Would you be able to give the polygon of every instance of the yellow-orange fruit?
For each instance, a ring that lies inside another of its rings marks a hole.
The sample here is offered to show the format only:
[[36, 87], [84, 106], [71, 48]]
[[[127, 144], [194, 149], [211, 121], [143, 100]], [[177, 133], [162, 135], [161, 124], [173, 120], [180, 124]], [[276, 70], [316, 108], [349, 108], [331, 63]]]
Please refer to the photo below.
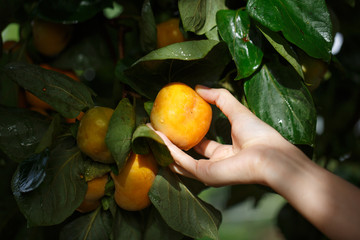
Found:
[[105, 138], [110, 120], [114, 111], [113, 109], [105, 107], [94, 107], [86, 112], [82, 118], [79, 125], [77, 135], [77, 144], [80, 150], [87, 155], [92, 159], [99, 162], [106, 163], [113, 163], [114, 160], [105, 142]]
[[201, 141], [209, 130], [212, 118], [212, 110], [210, 105], [203, 99], [190, 87], [185, 84], [176, 82], [167, 85], [160, 90], [154, 102], [150, 117], [151, 123], [155, 130], [157, 130], [165, 134], [175, 145], [184, 150], [189, 150]]
[[73, 27], [72, 25], [68, 25], [62, 24], [43, 21], [44, 20], [34, 19], [32, 26], [34, 45], [37, 50], [44, 55], [49, 56], [54, 56], [60, 53], [67, 45], [71, 38]]
[[149, 198], [148, 193], [155, 179], [158, 169], [156, 160], [152, 154], [141, 155], [132, 153], [129, 158], [125, 166], [122, 170], [118, 175], [111, 173], [115, 186], [115, 200], [119, 207], [126, 210], [131, 211], [136, 211], [141, 210], [149, 206], [151, 202]]
[[185, 41], [184, 35], [182, 33], [179, 28], [179, 22], [180, 22], [178, 18], [172, 18], [164, 22], [157, 24], [157, 48], [159, 48], [167, 46], [171, 44]]
[[76, 209], [80, 212], [87, 212], [91, 211], [95, 209], [100, 205], [100, 201], [101, 199], [105, 194], [105, 186], [108, 180], [108, 176], [106, 173], [106, 175], [91, 180], [87, 182], [88, 188], [87, 186], [87, 191], [84, 199], [80, 206]]

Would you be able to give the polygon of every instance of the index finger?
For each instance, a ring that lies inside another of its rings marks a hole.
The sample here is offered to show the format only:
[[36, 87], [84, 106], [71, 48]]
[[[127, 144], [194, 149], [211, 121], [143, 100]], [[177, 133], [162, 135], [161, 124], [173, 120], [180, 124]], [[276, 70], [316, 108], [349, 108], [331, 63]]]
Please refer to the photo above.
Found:
[[238, 118], [240, 114], [246, 114], [248, 118], [249, 116], [254, 117], [253, 113], [239, 102], [228, 90], [224, 89], [215, 89], [204, 87], [206, 86], [197, 85], [196, 88], [197, 93], [206, 101], [217, 106], [227, 117], [232, 125], [233, 121]]

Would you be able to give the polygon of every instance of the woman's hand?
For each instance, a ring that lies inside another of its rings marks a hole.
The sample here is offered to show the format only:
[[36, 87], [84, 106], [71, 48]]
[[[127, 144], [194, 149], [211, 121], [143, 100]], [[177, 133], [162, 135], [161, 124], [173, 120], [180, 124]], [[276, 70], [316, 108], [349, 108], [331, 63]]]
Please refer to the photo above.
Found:
[[174, 171], [185, 176], [197, 179], [208, 185], [215, 186], [243, 183], [256, 183], [267, 184], [265, 178], [264, 170], [270, 158], [274, 158], [280, 151], [297, 150], [288, 142], [275, 130], [259, 119], [236, 99], [231, 93], [224, 89], [211, 89], [198, 86], [196, 90], [200, 96], [208, 102], [217, 106], [228, 118], [232, 127], [231, 131], [232, 145], [224, 145], [208, 139], [204, 139], [193, 149], [206, 158], [202, 159], [196, 160], [178, 148], [167, 139], [161, 132], [156, 132], [162, 137], [169, 149], [175, 162], [169, 167]]

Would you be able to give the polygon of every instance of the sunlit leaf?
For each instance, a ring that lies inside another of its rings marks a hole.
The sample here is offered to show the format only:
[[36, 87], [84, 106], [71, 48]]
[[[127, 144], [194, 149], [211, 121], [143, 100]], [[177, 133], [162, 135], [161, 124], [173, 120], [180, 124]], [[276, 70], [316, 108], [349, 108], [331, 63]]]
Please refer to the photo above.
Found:
[[250, 76], [260, 65], [262, 60], [263, 54], [262, 50], [255, 44], [250, 33], [250, 18], [246, 10], [238, 9], [240, 10], [222, 10], [216, 13], [216, 19], [219, 32], [222, 38], [227, 44], [237, 68], [238, 71], [236, 79], [241, 79]]
[[331, 49], [333, 44], [332, 25], [327, 7], [324, 0], [316, 0], [318, 1], [308, 0], [297, 1], [289, 0], [248, 0], [246, 8], [252, 18], [259, 22], [271, 30], [275, 32], [281, 31], [286, 39], [304, 50], [309, 55], [316, 58], [321, 58], [326, 61], [329, 61], [331, 56]]
[[284, 66], [277, 62], [273, 62], [263, 66], [261, 70], [253, 76], [250, 80], [246, 81], [244, 87], [248, 105], [251, 110], [261, 119], [276, 129], [283, 136], [291, 142], [295, 144], [306, 144], [312, 146], [314, 143], [316, 132], [316, 112], [312, 97], [299, 76], [290, 66]]
[[[200, 40], [196, 41], [190, 41], [173, 44], [153, 51], [140, 59], [128, 69], [124, 72], [127, 77], [120, 78], [122, 82], [132, 87], [135, 91], [152, 100], [154, 100], [159, 90], [165, 85], [170, 82], [183, 82], [193, 87], [197, 84], [202, 84], [212, 86], [217, 82], [224, 68], [230, 60], [226, 45], [220, 42], [212, 40]], [[116, 74], [121, 74], [121, 71]]]
[[258, 26], [260, 30], [266, 38], [279, 54], [285, 58], [294, 68], [300, 76], [304, 79], [304, 76], [300, 62], [296, 53], [290, 45], [281, 35], [266, 28], [260, 25], [258, 25]]

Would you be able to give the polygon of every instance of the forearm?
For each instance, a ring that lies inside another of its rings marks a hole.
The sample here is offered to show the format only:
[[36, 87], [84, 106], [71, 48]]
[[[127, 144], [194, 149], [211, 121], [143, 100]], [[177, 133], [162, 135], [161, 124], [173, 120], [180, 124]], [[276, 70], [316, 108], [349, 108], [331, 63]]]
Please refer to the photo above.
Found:
[[287, 199], [292, 206], [296, 209], [316, 227], [331, 239], [360, 239], [360, 190], [356, 187], [317, 165], [311, 161], [297, 149], [293, 152], [289, 152], [285, 154], [279, 155], [278, 159], [272, 159], [269, 165], [266, 179], [266, 183], [282, 196]]

